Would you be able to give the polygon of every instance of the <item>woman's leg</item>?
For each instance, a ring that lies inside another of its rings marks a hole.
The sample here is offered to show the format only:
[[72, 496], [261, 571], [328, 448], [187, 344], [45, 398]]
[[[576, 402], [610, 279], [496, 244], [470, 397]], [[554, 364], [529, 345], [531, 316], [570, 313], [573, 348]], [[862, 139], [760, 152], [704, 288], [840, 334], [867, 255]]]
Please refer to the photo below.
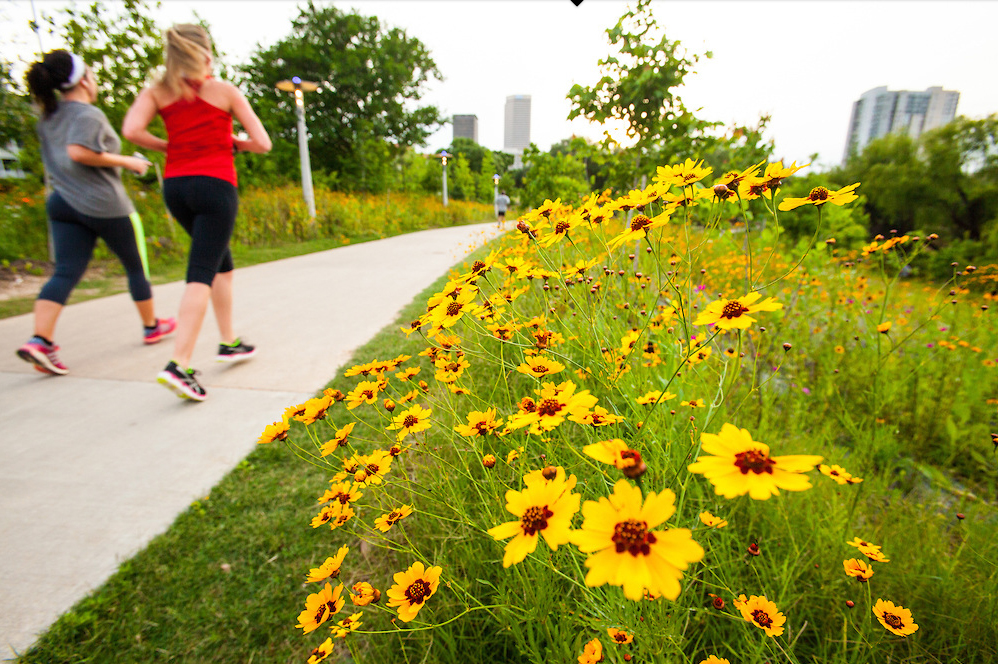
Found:
[[232, 323], [233, 279], [233, 271], [218, 273], [213, 280], [211, 290], [211, 300], [219, 330], [221, 343], [226, 344], [232, 344], [236, 339]]
[[[233, 228], [238, 201], [235, 187], [225, 181], [214, 178], [194, 176], [168, 180], [164, 188], [164, 195], [171, 212], [192, 238], [187, 273], [187, 285], [181, 302], [173, 359], [180, 367], [188, 367], [203, 321], [209, 300], [213, 301], [221, 332], [226, 325], [231, 336], [231, 258], [225, 259], [229, 256], [228, 244]], [[229, 276], [218, 280], [219, 268], [226, 269]], [[221, 291], [217, 297], [213, 290], [216, 280]]]
[[189, 282], [186, 286], [179, 308], [177, 331], [174, 344], [173, 360], [178, 366], [185, 368], [190, 366], [190, 362], [205, 315], [212, 290], [207, 284], [196, 282]]
[[127, 217], [99, 220], [103, 222], [98, 228], [98, 234], [119, 259], [126, 271], [130, 293], [145, 327], [153, 327], [156, 323], [155, 308], [150, 284], [145, 275], [145, 271], [137, 241], [137, 237], [131, 219]]
[[56, 264], [54, 274], [42, 288], [35, 306], [35, 333], [52, 342], [58, 318], [72, 291], [84, 274], [95, 246], [97, 235], [93, 230], [83, 225], [79, 214], [64, 201], [58, 193], [52, 193], [47, 202], [47, 210], [49, 217]]
[[34, 334], [43, 338], [49, 341], [53, 340], [56, 323], [64, 305], [50, 300], [36, 299], [34, 306]]

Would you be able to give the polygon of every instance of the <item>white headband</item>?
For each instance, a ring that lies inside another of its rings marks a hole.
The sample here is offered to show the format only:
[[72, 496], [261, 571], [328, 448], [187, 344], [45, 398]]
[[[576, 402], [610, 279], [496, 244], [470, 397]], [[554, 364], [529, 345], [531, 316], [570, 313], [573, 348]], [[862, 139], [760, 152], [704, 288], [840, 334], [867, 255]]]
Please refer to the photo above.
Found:
[[68, 90], [76, 86], [86, 73], [86, 65], [81, 57], [75, 54], [70, 54], [72, 61], [72, 69], [69, 79], [59, 87], [63, 90]]

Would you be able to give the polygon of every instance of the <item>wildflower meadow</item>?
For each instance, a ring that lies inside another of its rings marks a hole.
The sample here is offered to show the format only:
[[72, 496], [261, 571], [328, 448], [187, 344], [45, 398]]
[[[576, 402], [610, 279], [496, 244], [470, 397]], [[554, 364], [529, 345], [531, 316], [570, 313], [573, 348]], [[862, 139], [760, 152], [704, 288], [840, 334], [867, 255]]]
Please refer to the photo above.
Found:
[[[725, 174], [688, 160], [659, 167], [651, 185], [628, 193], [597, 192], [578, 202], [550, 201], [524, 214], [425, 302], [425, 313], [398, 330], [398, 355], [368, 359], [345, 370], [349, 384], [274, 414], [259, 443], [280, 444], [329, 475], [301, 511], [300, 527], [318, 532], [312, 566], [301, 570], [301, 612], [286, 619], [302, 635], [302, 661], [388, 662], [850, 662], [989, 662], [998, 657], [998, 525], [995, 518], [996, 335], [989, 319], [998, 267], [957, 265], [945, 284], [907, 279], [910, 261], [933, 248], [933, 234], [878, 236], [852, 249], [825, 234], [822, 215], [863, 195], [860, 182], [837, 190], [818, 186], [799, 199], [781, 195], [780, 188], [802, 167], [764, 162]], [[816, 232], [792, 247], [781, 239], [785, 219], [811, 217]]]

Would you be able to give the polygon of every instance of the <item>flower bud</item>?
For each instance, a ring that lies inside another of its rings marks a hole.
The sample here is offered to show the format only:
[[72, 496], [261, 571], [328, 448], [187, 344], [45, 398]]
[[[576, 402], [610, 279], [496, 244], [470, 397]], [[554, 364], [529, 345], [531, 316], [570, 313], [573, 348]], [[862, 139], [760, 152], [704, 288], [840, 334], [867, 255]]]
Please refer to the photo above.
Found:
[[847, 607], [851, 609], [852, 608], [855, 606], [855, 602], [851, 600], [847, 600], [846, 603]]
[[490, 469], [494, 467], [496, 463], [496, 458], [493, 454], [488, 454], [483, 457], [482, 462], [484, 467]]
[[557, 469], [553, 466], [549, 465], [541, 471], [542, 477], [546, 480], [552, 480], [556, 477], [557, 473]]
[[383, 400], [383, 406], [386, 411], [391, 412], [395, 410], [396, 406], [395, 402], [387, 398]]

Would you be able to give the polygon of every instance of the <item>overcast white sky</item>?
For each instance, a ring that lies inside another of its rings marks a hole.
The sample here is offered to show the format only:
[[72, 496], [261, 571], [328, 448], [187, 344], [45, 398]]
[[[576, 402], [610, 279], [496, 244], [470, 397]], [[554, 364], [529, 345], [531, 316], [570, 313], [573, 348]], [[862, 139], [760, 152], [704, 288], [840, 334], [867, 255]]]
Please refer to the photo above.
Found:
[[[991, 71], [998, 58], [998, 41], [987, 26], [998, 25], [998, 2], [915, 0], [769, 0], [652, 0], [653, 13], [669, 39], [678, 40], [693, 52], [713, 51], [688, 78], [683, 100], [704, 119], [753, 124], [763, 112], [772, 116], [768, 137], [775, 139], [777, 157], [801, 162], [817, 151], [819, 164], [832, 165], [841, 159], [852, 102], [865, 90], [886, 84], [890, 89], [922, 90], [933, 85], [961, 92], [958, 114], [979, 118], [998, 111], [998, 87]], [[423, 101], [437, 105], [444, 114], [477, 114], [480, 144], [501, 150], [505, 96], [524, 93], [532, 96], [532, 139], [542, 149], [573, 134], [599, 138], [602, 129], [583, 121], [567, 122], [570, 105], [565, 96], [573, 84], [594, 85], [599, 77], [597, 62], [610, 52], [604, 29], [613, 26], [628, 5], [620, 0], [584, 0], [578, 8], [569, 0], [354, 0], [328, 3], [378, 17], [386, 24], [403, 28], [427, 45], [445, 80], [431, 84]], [[164, 0], [155, 17], [162, 25], [193, 20], [194, 10], [210, 25], [217, 44], [233, 63], [242, 59], [259, 44], [270, 45], [287, 35], [299, 4], [290, 0]], [[0, 21], [6, 24], [0, 42], [3, 52], [33, 59], [39, 43], [26, 24], [32, 13], [29, 0], [0, 0]], [[52, 14], [70, 3], [66, 0], [35, 0], [37, 11]], [[427, 148], [440, 149], [451, 142], [449, 125], [431, 138]], [[42, 35], [45, 50], [62, 46], [47, 35]]]

